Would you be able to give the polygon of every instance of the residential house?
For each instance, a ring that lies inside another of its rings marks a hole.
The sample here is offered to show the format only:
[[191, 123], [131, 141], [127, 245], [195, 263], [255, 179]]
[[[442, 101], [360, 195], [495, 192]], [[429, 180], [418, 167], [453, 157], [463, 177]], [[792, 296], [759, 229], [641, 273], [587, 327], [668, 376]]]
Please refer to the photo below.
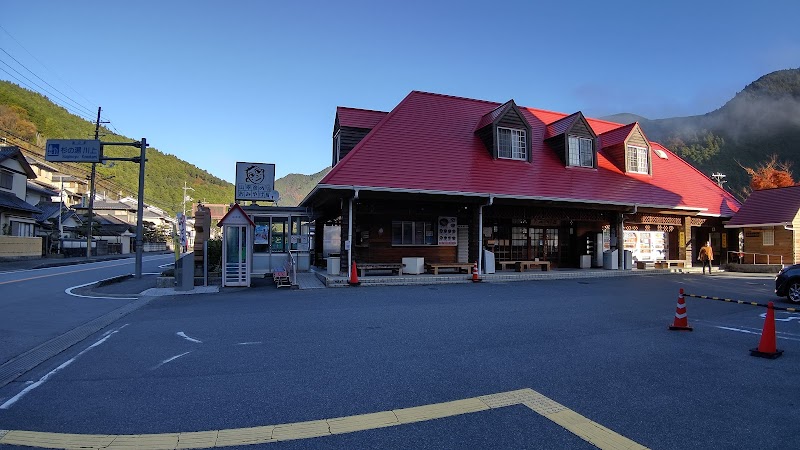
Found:
[[25, 201], [27, 190], [27, 179], [36, 177], [33, 170], [17, 147], [9, 146], [0, 147], [0, 224], [3, 236], [0, 236], [0, 257], [33, 257], [42, 255], [42, 248], [41, 239], [34, 236], [36, 221], [34, 215], [42, 213], [40, 209]]
[[[333, 128], [333, 168], [299, 205], [315, 210], [315, 248], [324, 249], [323, 238], [331, 227], [339, 227], [343, 269], [353, 260], [366, 263], [399, 263], [403, 257], [422, 257], [426, 263], [482, 263], [485, 255], [498, 262], [544, 259], [557, 267], [604, 266], [613, 254], [605, 250], [629, 250], [634, 260], [678, 260], [691, 265], [702, 242], [711, 240], [717, 251], [725, 255], [731, 242], [723, 225], [741, 207], [737, 199], [661, 144], [648, 140], [638, 123], [620, 124], [586, 117], [580, 112], [566, 114], [516, 105], [513, 100], [502, 103], [413, 91], [389, 112], [338, 107]], [[625, 252], [616, 252], [619, 269], [625, 266]]]
[[795, 264], [800, 262], [800, 186], [786, 187], [753, 191], [739, 210], [725, 226], [726, 228], [740, 231], [739, 245], [731, 250], [741, 252], [741, 262], [748, 264]]

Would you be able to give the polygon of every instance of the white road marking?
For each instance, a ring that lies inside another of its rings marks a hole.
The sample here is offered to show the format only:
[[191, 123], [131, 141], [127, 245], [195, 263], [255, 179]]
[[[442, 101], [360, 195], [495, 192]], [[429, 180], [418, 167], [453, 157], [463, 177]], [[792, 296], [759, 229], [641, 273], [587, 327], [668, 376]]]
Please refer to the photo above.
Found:
[[[775, 321], [788, 322], [793, 321], [791, 320], [796, 320], [800, 323], [800, 315], [789, 315], [788, 317], [782, 318], [775, 317]], [[763, 319], [767, 318], [766, 317], [767, 313], [765, 312], [766, 313], [761, 313], [760, 316]]]
[[[73, 266], [79, 264], [64, 264], [66, 265], [46, 267], [27, 269], [22, 269], [0, 272], [0, 275], [37, 271], [45, 270], [58, 269]], [[118, 259], [112, 259], [101, 261], [94, 261], [90, 263], [80, 263], [80, 265], [85, 266], [92, 264], [101, 264], [111, 262], [117, 263], [122, 260], [127, 260], [131, 259], [133, 261], [127, 261], [122, 264], [113, 264], [112, 267], [118, 265], [131, 264], [135, 263], [135, 258], [122, 258]], [[143, 258], [143, 262], [147, 262], [165, 258], [171, 255], [167, 255], [163, 256], [159, 256], [146, 258]]]
[[48, 380], [51, 377], [74, 362], [79, 357], [90, 350], [102, 344], [113, 335], [129, 324], [126, 324], [121, 327], [107, 334], [102, 338], [90, 346], [79, 353], [74, 357], [66, 361], [45, 375], [37, 381], [29, 385], [19, 393], [1, 405], [0, 404], [0, 409], [8, 409], [15, 403], [29, 392], [38, 387]]
[[260, 341], [257, 341], [253, 342], [243, 342], [235, 344], [236, 345], [255, 345], [262, 344], [262, 342]]
[[202, 341], [192, 338], [188, 336], [183, 332], [178, 332], [177, 335], [189, 341], [196, 343], [202, 343]]
[[[763, 333], [754, 331], [738, 328], [722, 326], [715, 326], [715, 328], [743, 333], [756, 335], [760, 335]], [[800, 342], [800, 337], [796, 337], [796, 335], [790, 333], [776, 332], [776, 338], [781, 339]]]
[[168, 363], [185, 355], [192, 352], [188, 351], [181, 354], [174, 356], [163, 361], [157, 365], [152, 368], [152, 370], [154, 370], [162, 366], [163, 365]]
[[84, 298], [99, 299], [108, 299], [131, 300], [137, 300], [137, 297], [116, 297], [94, 296], [90, 296], [78, 294], [72, 292], [73, 290], [92, 285], [105, 280], [99, 280], [75, 286], [65, 289], [65, 293], [72, 296]]

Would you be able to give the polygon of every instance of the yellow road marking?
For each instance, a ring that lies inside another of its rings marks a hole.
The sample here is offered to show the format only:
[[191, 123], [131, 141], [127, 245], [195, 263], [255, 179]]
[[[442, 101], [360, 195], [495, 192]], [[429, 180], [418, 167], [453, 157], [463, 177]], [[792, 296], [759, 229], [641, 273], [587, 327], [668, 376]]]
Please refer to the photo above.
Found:
[[647, 448], [593, 421], [531, 389], [521, 389], [506, 392], [447, 402], [374, 413], [320, 420], [254, 427], [211, 431], [136, 435], [101, 435], [53, 433], [15, 430], [0, 430], [0, 444], [36, 447], [73, 449], [78, 448], [122, 449], [144, 448], [153, 449], [186, 449], [234, 446], [313, 438], [374, 429], [442, 418], [522, 404], [600, 449], [607, 450], [646, 450]]

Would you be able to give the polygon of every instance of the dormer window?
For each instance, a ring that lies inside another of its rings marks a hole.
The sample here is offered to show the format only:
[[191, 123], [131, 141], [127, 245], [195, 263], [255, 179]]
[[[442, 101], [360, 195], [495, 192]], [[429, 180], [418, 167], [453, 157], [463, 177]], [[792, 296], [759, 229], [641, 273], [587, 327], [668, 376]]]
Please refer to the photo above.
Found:
[[626, 151], [627, 171], [631, 173], [649, 174], [649, 167], [648, 152], [647, 148], [643, 147], [628, 145]]
[[568, 161], [569, 166], [587, 167], [594, 168], [594, 161], [593, 140], [591, 139], [574, 136], [569, 136]]
[[498, 146], [498, 157], [506, 159], [527, 160], [526, 130], [499, 127], [497, 128]]

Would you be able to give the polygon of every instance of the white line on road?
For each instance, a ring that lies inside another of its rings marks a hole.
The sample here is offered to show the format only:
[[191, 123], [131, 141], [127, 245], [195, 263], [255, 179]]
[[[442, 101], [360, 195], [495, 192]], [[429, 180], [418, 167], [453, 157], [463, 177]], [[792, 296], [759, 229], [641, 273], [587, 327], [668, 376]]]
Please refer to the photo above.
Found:
[[0, 409], [8, 409], [21, 398], [29, 392], [38, 387], [48, 380], [49, 378], [68, 366], [72, 363], [79, 357], [90, 350], [102, 344], [113, 335], [128, 325], [127, 323], [121, 327], [107, 334], [102, 338], [70, 359], [60, 365], [56, 368], [45, 375], [37, 381], [29, 385], [19, 393], [1, 405], [0, 404]]
[[[45, 267], [28, 269], [23, 269], [0, 272], [0, 275], [12, 274], [16, 273], [40, 271], [45, 270], [60, 269], [77, 265], [84, 266], [95, 264], [102, 264], [110, 262], [114, 262], [116, 264], [110, 264], [105, 267], [111, 267], [135, 263], [135, 258], [123, 258], [121, 259], [113, 259], [102, 261], [95, 261], [87, 263], [74, 264], [70, 264], [58, 266]], [[148, 259], [143, 258], [143, 262], [147, 262], [162, 259], [170, 255], [164, 256], [157, 256], [146, 258]], [[71, 271], [69, 272], [61, 272], [45, 276], [54, 276], [72, 273], [77, 271]], [[92, 267], [79, 270], [80, 271], [94, 270], [96, 268]], [[13, 280], [16, 281], [24, 281], [22, 280]], [[118, 263], [123, 260], [125, 262]]]
[[255, 341], [253, 342], [243, 342], [235, 344], [236, 345], [258, 345], [263, 343], [260, 341]]
[[[722, 326], [715, 326], [716, 328], [725, 330], [732, 331], [749, 334], [757, 335], [761, 335], [763, 333], [754, 331], [738, 328]], [[787, 333], [776, 332], [776, 338], [781, 339], [793, 341], [800, 341], [800, 338], [796, 337], [793, 335], [786, 336]]]
[[78, 294], [74, 293], [73, 290], [92, 285], [104, 280], [94, 281], [75, 286], [65, 289], [65, 293], [72, 296], [84, 298], [99, 299], [105, 299], [128, 300], [137, 300], [137, 297], [116, 297], [94, 296], [90, 296]]
[[157, 369], [165, 364], [166, 364], [185, 355], [192, 352], [188, 351], [181, 354], [174, 356], [163, 361], [157, 365], [152, 368], [151, 370], [153, 370]]
[[192, 338], [188, 336], [183, 332], [178, 332], [177, 335], [185, 339], [195, 343], [202, 343], [202, 341]]

